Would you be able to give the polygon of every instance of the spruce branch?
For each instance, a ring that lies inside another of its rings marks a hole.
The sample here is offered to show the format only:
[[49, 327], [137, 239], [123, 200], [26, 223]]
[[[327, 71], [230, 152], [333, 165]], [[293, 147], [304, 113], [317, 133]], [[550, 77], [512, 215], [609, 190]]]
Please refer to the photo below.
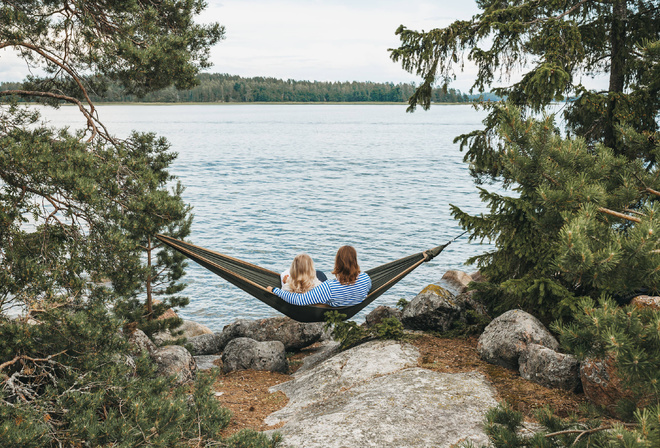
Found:
[[558, 20], [570, 14], [580, 7], [588, 1], [594, 1], [592, 0], [581, 0], [581, 1], [568, 10], [556, 16], [550, 17], [542, 17], [538, 18], [533, 21], [525, 23], [525, 25], [530, 25], [538, 23], [546, 22], [550, 20]]

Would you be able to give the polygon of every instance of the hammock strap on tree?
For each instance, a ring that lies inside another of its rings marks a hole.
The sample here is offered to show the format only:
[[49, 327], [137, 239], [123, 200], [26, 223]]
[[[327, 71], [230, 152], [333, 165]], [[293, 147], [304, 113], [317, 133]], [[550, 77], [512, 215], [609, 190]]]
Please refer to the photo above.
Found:
[[[158, 239], [204, 267], [268, 305], [295, 320], [303, 322], [319, 322], [324, 321], [324, 315], [328, 308], [314, 305], [303, 306], [291, 305], [266, 289], [268, 286], [281, 287], [281, 282], [279, 274], [250, 263], [179, 240], [159, 234]], [[356, 314], [424, 262], [429, 261], [435, 257], [447, 246], [452, 242], [451, 242], [417, 254], [411, 255], [366, 271], [372, 282], [372, 286], [365, 300], [359, 304], [345, 307], [333, 307], [332, 309], [344, 314], [349, 318]]]

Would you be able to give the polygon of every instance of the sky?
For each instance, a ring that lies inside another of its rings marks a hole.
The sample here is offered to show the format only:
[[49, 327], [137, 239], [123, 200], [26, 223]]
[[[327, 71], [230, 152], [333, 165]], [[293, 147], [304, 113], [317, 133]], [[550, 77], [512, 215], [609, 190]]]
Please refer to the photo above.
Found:
[[[388, 49], [398, 47], [399, 41], [394, 31], [402, 24], [411, 29], [426, 30], [445, 26], [457, 19], [468, 19], [478, 12], [475, 2], [456, 0], [334, 0], [289, 0], [279, 1], [257, 0], [207, 0], [208, 6], [198, 18], [200, 23], [217, 22], [226, 27], [226, 38], [211, 49], [211, 73], [225, 73], [247, 77], [261, 76], [283, 79], [329, 81], [419, 82], [419, 78], [405, 71], [390, 59]], [[20, 81], [29, 73], [25, 64], [10, 50], [0, 50], [0, 81]], [[467, 92], [474, 79], [476, 71], [469, 65], [464, 74], [458, 73], [458, 79], [450, 86]]]

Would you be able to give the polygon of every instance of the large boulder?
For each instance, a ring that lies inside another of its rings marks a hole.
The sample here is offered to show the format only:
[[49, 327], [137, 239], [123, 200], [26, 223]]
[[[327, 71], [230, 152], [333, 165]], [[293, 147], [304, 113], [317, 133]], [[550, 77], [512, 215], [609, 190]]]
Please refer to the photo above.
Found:
[[186, 383], [195, 379], [196, 369], [196, 364], [192, 355], [183, 347], [175, 345], [171, 345], [157, 348], [152, 354], [152, 358], [158, 366], [158, 373], [165, 376], [174, 376], [177, 383], [181, 384]]
[[182, 324], [178, 327], [174, 329], [175, 333], [181, 332], [181, 335], [174, 335], [169, 331], [164, 331], [154, 335], [154, 341], [159, 345], [181, 338], [190, 338], [204, 334], [212, 334], [213, 332], [206, 326], [190, 320], [183, 320]]
[[213, 355], [221, 353], [225, 346], [231, 339], [228, 334], [220, 333], [213, 333], [209, 334], [204, 334], [192, 337], [186, 340], [186, 344], [193, 355], [199, 356], [200, 355]]
[[419, 353], [415, 347], [390, 341], [372, 341], [339, 353], [307, 370], [295, 372], [293, 380], [273, 387], [270, 391], [281, 390], [288, 396], [289, 402], [286, 407], [270, 415], [265, 422], [269, 425], [282, 424], [276, 431], [283, 435], [282, 447], [330, 448], [353, 447], [405, 447], [410, 448], [458, 446], [462, 442], [469, 441], [478, 446], [489, 442], [482, 427], [486, 411], [497, 404], [493, 388], [482, 375], [477, 373], [443, 374], [416, 367]]
[[559, 345], [557, 341], [543, 325], [540, 321], [531, 315], [521, 310], [510, 310], [493, 320], [485, 329], [478, 341], [477, 349], [481, 358], [489, 363], [496, 364], [514, 370], [519, 370], [519, 359], [522, 353], [527, 350], [529, 344], [534, 343], [557, 351]]
[[218, 368], [218, 364], [215, 363], [222, 358], [220, 355], [202, 355], [198, 356], [194, 356], [198, 371], [204, 371], [213, 369]]
[[404, 308], [401, 319], [402, 324], [408, 329], [428, 331], [437, 331], [444, 332], [448, 331], [451, 327], [452, 322], [459, 319], [463, 319], [462, 313], [464, 309], [453, 294], [447, 290], [437, 285], [431, 284], [425, 288]]
[[311, 345], [320, 340], [324, 334], [324, 323], [301, 323], [287, 317], [276, 317], [258, 320], [250, 320], [240, 319], [224, 327], [222, 334], [226, 341], [237, 338], [242, 337], [250, 338], [257, 341], [279, 341], [283, 343], [286, 350], [289, 351], [298, 350]]
[[287, 373], [289, 366], [283, 342], [277, 341], [271, 341], [261, 342], [253, 339], [241, 337], [231, 340], [225, 348], [222, 355], [223, 369], [225, 373], [238, 370], [257, 370]]
[[527, 350], [523, 351], [519, 359], [520, 371], [521, 377], [550, 388], [557, 388], [572, 391], [577, 391], [580, 387], [580, 366], [578, 361], [574, 356], [566, 354], [559, 353], [549, 348], [533, 343], [527, 345]]
[[380, 323], [387, 318], [395, 318], [399, 320], [401, 319], [402, 312], [395, 308], [383, 306], [378, 306], [368, 314], [365, 318], [365, 323], [367, 327], [371, 327]]
[[151, 355], [157, 348], [156, 346], [143, 331], [138, 329], [134, 329], [128, 336], [127, 339], [130, 345], [130, 354], [137, 356], [146, 351]]
[[639, 309], [647, 309], [656, 311], [660, 309], [660, 296], [654, 296], [642, 295], [633, 298], [630, 304], [635, 306]]

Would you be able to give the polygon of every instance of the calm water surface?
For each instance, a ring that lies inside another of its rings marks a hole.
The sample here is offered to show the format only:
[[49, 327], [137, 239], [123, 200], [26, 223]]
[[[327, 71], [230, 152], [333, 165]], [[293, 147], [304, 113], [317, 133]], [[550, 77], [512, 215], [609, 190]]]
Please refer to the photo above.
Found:
[[[186, 187], [184, 199], [195, 208], [190, 242], [273, 270], [283, 271], [297, 253], [308, 252], [318, 268], [329, 274], [337, 248], [348, 243], [356, 247], [363, 270], [442, 244], [462, 233], [450, 214], [450, 203], [474, 214], [484, 210], [457, 145], [452, 143], [453, 137], [479, 127], [486, 113], [464, 106], [435, 105], [427, 112], [405, 113], [405, 106], [381, 105], [143, 105], [135, 106], [99, 106], [100, 117], [110, 131], [124, 137], [133, 129], [165, 136], [179, 156], [171, 168]], [[215, 331], [238, 318], [254, 319], [275, 316], [279, 313], [191, 261], [185, 291], [192, 303], [180, 312], [181, 316], [205, 324]], [[448, 269], [475, 270], [464, 265], [466, 259], [488, 248], [462, 238], [450, 245], [438, 258], [418, 268], [355, 318], [358, 322], [377, 305], [394, 306], [400, 298], [412, 299], [425, 285], [438, 282]], [[54, 125], [83, 126], [78, 110], [67, 106], [56, 112], [44, 111]]]

